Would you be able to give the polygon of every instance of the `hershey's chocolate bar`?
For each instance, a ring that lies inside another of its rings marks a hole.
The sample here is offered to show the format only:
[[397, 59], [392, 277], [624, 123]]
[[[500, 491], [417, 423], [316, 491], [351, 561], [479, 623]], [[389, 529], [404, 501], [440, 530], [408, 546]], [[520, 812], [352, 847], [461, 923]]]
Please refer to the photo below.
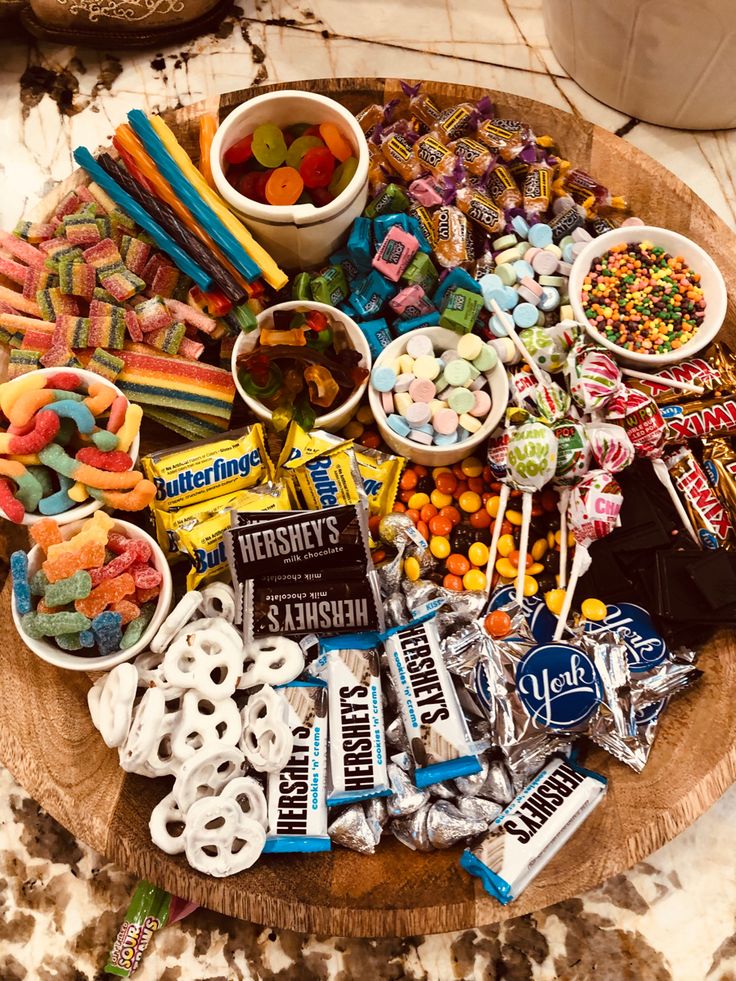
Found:
[[314, 511], [283, 513], [269, 519], [251, 520], [258, 516], [250, 515], [245, 523], [241, 520], [238, 526], [227, 530], [223, 536], [234, 583], [295, 570], [320, 570], [326, 566], [359, 565], [367, 571], [370, 562], [367, 522], [364, 510], [354, 504]]
[[347, 632], [383, 629], [383, 612], [374, 571], [366, 574], [365, 569], [355, 565], [351, 567], [331, 567], [329, 572], [307, 571], [302, 573], [264, 577], [246, 582], [244, 630], [245, 639], [273, 634], [299, 637], [314, 633], [323, 636]]

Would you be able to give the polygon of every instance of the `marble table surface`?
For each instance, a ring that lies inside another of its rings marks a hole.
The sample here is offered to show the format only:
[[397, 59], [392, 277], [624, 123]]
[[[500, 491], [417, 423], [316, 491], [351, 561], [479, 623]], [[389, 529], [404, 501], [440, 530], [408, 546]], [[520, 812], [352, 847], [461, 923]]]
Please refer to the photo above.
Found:
[[[80, 49], [30, 41], [12, 26], [0, 23], [0, 227], [11, 227], [20, 215], [72, 169], [71, 148], [104, 144], [130, 107], [155, 110], [196, 101], [214, 93], [265, 83], [312, 77], [398, 75], [470, 84], [518, 93], [583, 116], [615, 132], [665, 164], [702, 196], [730, 225], [736, 227], [736, 132], [677, 132], [633, 120], [591, 98], [566, 75], [546, 43], [540, 0], [349, 0], [241, 0], [215, 33], [168, 49], [138, 53]], [[447, 981], [451, 980], [562, 981], [732, 981], [736, 976], [736, 790], [732, 789], [693, 826], [646, 861], [579, 897], [502, 925], [453, 934], [372, 941], [316, 937], [240, 922], [201, 909], [156, 937], [137, 976], [142, 981], [253, 979], [268, 981]], [[88, 981], [99, 976], [134, 885], [133, 878], [75, 839], [43, 812], [0, 766], [0, 981]]]

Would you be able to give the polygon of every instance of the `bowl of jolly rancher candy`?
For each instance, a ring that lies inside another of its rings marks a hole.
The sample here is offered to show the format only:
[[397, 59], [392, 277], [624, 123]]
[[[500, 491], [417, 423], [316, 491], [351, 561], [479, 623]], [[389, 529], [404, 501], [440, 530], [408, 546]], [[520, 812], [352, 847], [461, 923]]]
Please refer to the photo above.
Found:
[[231, 365], [236, 387], [249, 408], [261, 419], [271, 421], [278, 430], [283, 430], [293, 418], [305, 431], [314, 428], [335, 429], [346, 424], [355, 412], [366, 389], [371, 362], [368, 343], [362, 331], [348, 316], [330, 305], [313, 302], [289, 301], [269, 308], [258, 316], [257, 328], [237, 338], [232, 351]]

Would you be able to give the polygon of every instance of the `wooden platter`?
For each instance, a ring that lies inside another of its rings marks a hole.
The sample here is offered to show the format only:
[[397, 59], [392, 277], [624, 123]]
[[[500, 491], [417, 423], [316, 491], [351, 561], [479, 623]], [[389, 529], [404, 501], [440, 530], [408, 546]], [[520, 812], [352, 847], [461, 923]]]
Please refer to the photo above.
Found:
[[[54, 669], [33, 656], [19, 641], [10, 618], [10, 591], [7, 582], [0, 598], [0, 757], [23, 787], [64, 827], [123, 867], [203, 906], [259, 923], [301, 931], [354, 936], [398, 936], [464, 929], [533, 911], [578, 894], [639, 861], [687, 827], [736, 780], [736, 643], [725, 631], [717, 635], [700, 656], [705, 678], [694, 690], [674, 700], [665, 715], [647, 768], [639, 776], [601, 751], [592, 754], [587, 764], [611, 777], [608, 798], [516, 903], [503, 908], [458, 866], [459, 849], [428, 854], [411, 852], [389, 836], [370, 858], [340, 849], [324, 855], [269, 856], [250, 871], [225, 880], [209, 879], [190, 869], [182, 859], [168, 857], [153, 846], [147, 830], [150, 810], [169, 789], [170, 779], [154, 781], [124, 773], [93, 727], [86, 706], [87, 676]], [[575, 116], [517, 96], [448, 84], [427, 83], [425, 87], [442, 106], [490, 95], [499, 115], [528, 120], [538, 135], [552, 133], [564, 155], [625, 197], [646, 221], [682, 232], [706, 248], [720, 265], [730, 293], [725, 338], [736, 342], [736, 236], [691, 190], [657, 162], [615, 136]], [[357, 78], [311, 81], [239, 91], [165, 115], [188, 150], [197, 157], [197, 115], [219, 107], [221, 117], [251, 96], [282, 88], [300, 88], [331, 95], [352, 110], [401, 95], [397, 80]], [[43, 201], [39, 217], [52, 211], [56, 201], [83, 178], [78, 171]], [[8, 536], [22, 542], [23, 530], [12, 528]]]

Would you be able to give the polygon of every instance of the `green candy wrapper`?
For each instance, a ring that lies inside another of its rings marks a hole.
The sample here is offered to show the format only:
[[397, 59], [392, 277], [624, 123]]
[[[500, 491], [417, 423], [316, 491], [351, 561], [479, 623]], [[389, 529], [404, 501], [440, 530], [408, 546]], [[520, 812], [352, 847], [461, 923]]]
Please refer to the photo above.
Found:
[[136, 970], [154, 932], [166, 925], [170, 918], [172, 895], [144, 880], [138, 884], [114, 943], [104, 970], [108, 974], [127, 978]]

